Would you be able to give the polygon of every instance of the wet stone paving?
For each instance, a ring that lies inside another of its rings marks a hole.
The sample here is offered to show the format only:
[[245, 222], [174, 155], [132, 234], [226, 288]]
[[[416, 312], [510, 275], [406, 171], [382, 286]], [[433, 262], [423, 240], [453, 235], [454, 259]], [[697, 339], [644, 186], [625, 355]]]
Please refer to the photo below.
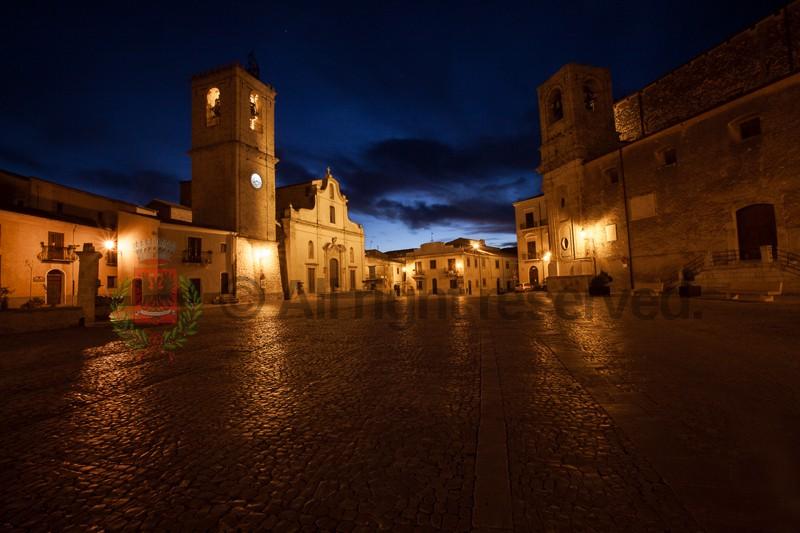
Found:
[[107, 325], [0, 338], [0, 530], [91, 530], [95, 529], [333, 531], [796, 531], [800, 526], [800, 374], [798, 304], [691, 301], [691, 308], [640, 306], [641, 302], [579, 300], [535, 293], [521, 297], [400, 299], [378, 304], [345, 298], [289, 308], [272, 302], [248, 313], [208, 306], [197, 333], [175, 357], [131, 352]]

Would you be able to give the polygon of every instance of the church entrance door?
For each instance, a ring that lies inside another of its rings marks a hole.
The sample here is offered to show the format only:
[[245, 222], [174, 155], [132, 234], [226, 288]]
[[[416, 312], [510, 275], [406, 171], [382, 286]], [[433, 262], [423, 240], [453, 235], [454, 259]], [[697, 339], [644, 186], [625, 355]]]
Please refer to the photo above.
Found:
[[331, 258], [329, 262], [329, 277], [330, 287], [331, 291], [338, 290], [340, 285], [339, 282], [339, 261], [335, 258]]

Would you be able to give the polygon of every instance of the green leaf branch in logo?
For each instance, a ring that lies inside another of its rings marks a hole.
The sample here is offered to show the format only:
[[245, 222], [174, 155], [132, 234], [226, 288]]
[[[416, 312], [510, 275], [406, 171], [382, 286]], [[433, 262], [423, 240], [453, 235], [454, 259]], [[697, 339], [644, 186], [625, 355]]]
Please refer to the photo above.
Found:
[[129, 348], [139, 351], [151, 348], [161, 351], [173, 352], [185, 345], [188, 337], [196, 334], [198, 329], [198, 322], [202, 314], [202, 301], [201, 296], [192, 282], [180, 275], [179, 282], [183, 307], [174, 326], [161, 334], [153, 332], [149, 335], [143, 328], [137, 327], [126, 310], [125, 303], [130, 294], [131, 280], [127, 279], [121, 282], [111, 298], [111, 321], [112, 327], [115, 332]]

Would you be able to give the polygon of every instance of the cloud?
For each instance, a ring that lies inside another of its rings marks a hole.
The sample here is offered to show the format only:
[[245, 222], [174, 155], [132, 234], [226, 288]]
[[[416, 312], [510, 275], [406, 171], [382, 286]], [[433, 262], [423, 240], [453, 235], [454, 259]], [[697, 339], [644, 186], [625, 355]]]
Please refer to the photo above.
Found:
[[75, 173], [70, 180], [71, 184], [77, 187], [91, 192], [142, 204], [146, 203], [155, 198], [177, 201], [179, 194], [179, 183], [182, 178], [176, 175], [154, 170], [146, 170], [123, 172], [106, 169], [90, 169]]
[[4, 165], [8, 165], [15, 168], [23, 168], [31, 172], [41, 172], [47, 168], [40, 162], [23, 151], [7, 147], [0, 146], [0, 161]]

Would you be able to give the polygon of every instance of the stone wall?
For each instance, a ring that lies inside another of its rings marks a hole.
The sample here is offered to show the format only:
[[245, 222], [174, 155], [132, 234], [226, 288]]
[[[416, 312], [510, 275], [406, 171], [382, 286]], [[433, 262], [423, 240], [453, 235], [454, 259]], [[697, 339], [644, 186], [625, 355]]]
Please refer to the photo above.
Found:
[[795, 2], [780, 11], [766, 18], [714, 48], [700, 55], [637, 92], [615, 103], [615, 122], [622, 141], [632, 141], [661, 130], [785, 77], [798, 69], [798, 61], [800, 54], [800, 2]]

